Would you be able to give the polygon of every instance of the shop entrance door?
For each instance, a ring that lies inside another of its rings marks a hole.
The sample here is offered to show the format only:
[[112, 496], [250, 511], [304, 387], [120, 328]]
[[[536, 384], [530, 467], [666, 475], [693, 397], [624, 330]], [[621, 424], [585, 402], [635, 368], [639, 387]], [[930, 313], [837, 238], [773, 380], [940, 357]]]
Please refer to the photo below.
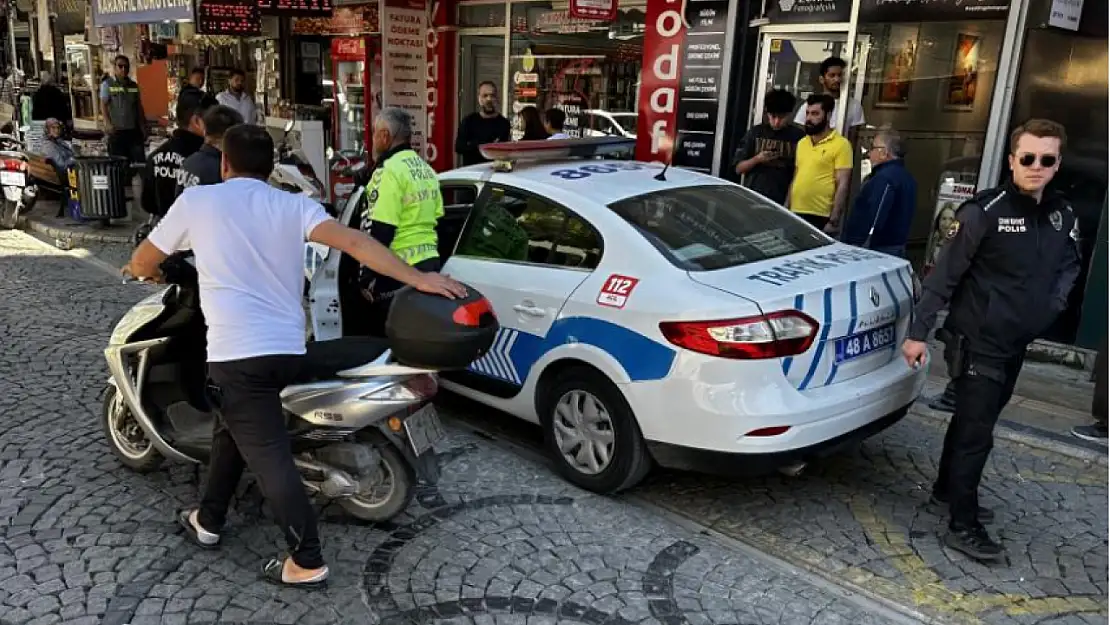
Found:
[[492, 81], [497, 85], [499, 96], [503, 96], [505, 63], [505, 41], [503, 37], [478, 36], [460, 36], [460, 53], [461, 59], [459, 77], [459, 105], [458, 116], [460, 120], [467, 115], [477, 110], [478, 85], [485, 81]]
[[[760, 57], [755, 84], [756, 90], [750, 121], [753, 125], [762, 121], [764, 94], [775, 89], [784, 89], [795, 95], [801, 107], [802, 102], [819, 88], [820, 63], [830, 56], [846, 57], [847, 33], [764, 33], [761, 40]], [[864, 37], [859, 37], [851, 61], [852, 68], [865, 67], [869, 41]], [[864, 72], [850, 71], [845, 74], [855, 84], [845, 84], [849, 94], [856, 97], [863, 92]]]

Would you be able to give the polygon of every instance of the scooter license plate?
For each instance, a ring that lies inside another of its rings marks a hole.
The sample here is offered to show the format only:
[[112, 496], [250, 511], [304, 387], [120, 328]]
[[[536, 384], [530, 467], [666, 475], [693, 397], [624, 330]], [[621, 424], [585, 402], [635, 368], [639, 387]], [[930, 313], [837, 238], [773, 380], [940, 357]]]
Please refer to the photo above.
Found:
[[433, 405], [427, 405], [405, 419], [404, 426], [410, 446], [416, 455], [421, 456], [447, 435]]
[[23, 172], [5, 171], [0, 171], [0, 185], [5, 186], [10, 186], [25, 187], [25, 175]]

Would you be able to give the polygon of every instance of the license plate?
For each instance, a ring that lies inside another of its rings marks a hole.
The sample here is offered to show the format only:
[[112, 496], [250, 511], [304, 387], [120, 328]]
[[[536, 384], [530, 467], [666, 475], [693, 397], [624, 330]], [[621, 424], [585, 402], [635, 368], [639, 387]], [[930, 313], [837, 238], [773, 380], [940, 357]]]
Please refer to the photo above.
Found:
[[413, 451], [417, 456], [421, 456], [445, 436], [445, 432], [433, 405], [427, 405], [403, 421], [409, 443]]
[[892, 346], [895, 342], [896, 332], [894, 323], [879, 327], [840, 338], [835, 340], [835, 360], [837, 364], [865, 356], [878, 350]]
[[25, 174], [21, 172], [4, 171], [0, 171], [0, 185], [5, 186], [16, 186], [21, 187], [25, 186]]

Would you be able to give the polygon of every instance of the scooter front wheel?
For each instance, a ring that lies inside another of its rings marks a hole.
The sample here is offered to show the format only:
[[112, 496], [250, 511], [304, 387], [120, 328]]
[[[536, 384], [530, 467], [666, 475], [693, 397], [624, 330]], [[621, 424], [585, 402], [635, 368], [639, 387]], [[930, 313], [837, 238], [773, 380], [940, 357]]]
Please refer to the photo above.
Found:
[[124, 465], [140, 473], [153, 471], [161, 465], [163, 458], [147, 438], [125, 402], [121, 393], [113, 384], [105, 390], [101, 416], [101, 424], [111, 449]]
[[376, 470], [369, 474], [357, 476], [359, 487], [358, 495], [338, 500], [339, 504], [351, 515], [361, 520], [377, 522], [389, 520], [404, 511], [414, 497], [415, 474], [402, 455], [389, 443], [375, 445], [380, 455], [380, 460]]

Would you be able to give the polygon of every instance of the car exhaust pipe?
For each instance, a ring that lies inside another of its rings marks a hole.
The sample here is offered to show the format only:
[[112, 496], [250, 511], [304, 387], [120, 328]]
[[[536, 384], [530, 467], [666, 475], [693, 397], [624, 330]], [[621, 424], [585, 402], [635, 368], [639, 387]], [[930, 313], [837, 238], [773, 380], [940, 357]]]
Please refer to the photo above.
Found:
[[808, 465], [805, 461], [802, 461], [784, 466], [778, 468], [778, 472], [787, 477], [796, 477], [800, 476]]

